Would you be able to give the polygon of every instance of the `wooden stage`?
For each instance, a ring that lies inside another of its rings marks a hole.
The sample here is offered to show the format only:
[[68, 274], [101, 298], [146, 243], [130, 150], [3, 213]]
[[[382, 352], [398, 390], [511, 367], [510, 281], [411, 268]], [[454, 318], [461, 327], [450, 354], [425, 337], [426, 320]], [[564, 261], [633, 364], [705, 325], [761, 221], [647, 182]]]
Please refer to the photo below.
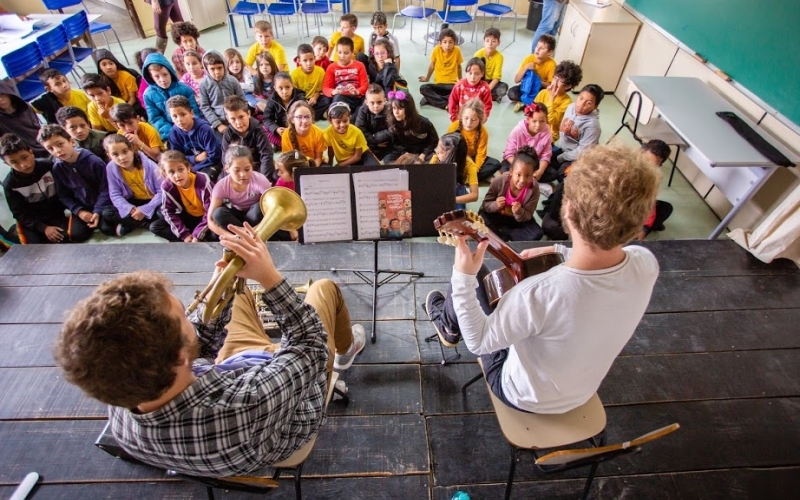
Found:
[[[676, 499], [795, 499], [800, 488], [800, 271], [788, 260], [765, 265], [729, 241], [662, 241], [645, 243], [658, 257], [662, 271], [645, 318], [598, 391], [607, 410], [609, 441], [628, 439], [676, 421], [682, 429], [640, 452], [601, 465], [593, 487], [593, 498]], [[428, 290], [445, 287], [451, 270], [453, 249], [433, 243], [381, 242], [381, 267], [423, 271], [426, 277], [409, 282], [405, 276], [379, 289], [377, 344], [370, 344], [345, 375], [351, 399], [347, 407], [334, 402], [304, 471], [303, 490], [305, 499], [450, 499], [456, 490], [465, 490], [475, 499], [501, 499], [511, 453], [493, 415], [485, 385], [472, 385], [465, 400], [458, 388], [479, 370], [462, 345], [460, 361], [442, 367], [438, 345], [423, 341], [433, 331], [422, 306]], [[166, 272], [177, 284], [177, 295], [187, 304], [195, 289], [206, 284], [220, 247], [209, 244], [112, 244], [15, 247], [0, 260], [0, 446], [0, 497], [7, 498], [26, 473], [36, 470], [44, 479], [32, 499], [160, 498], [203, 499], [206, 491], [198, 485], [167, 479], [159, 470], [115, 460], [92, 445], [105, 423], [106, 409], [66, 383], [52, 361], [51, 348], [65, 310], [111, 275], [144, 268]], [[341, 284], [353, 319], [369, 326], [372, 290], [351, 273], [331, 274], [330, 267], [369, 267], [372, 259], [371, 242], [312, 245], [270, 244], [273, 258], [292, 284], [331, 276]], [[530, 457], [518, 465], [513, 498], [579, 498], [586, 470], [546, 477], [534, 471]], [[284, 480], [270, 498], [294, 499], [291, 480]], [[217, 492], [219, 498], [254, 498], [250, 495]]]

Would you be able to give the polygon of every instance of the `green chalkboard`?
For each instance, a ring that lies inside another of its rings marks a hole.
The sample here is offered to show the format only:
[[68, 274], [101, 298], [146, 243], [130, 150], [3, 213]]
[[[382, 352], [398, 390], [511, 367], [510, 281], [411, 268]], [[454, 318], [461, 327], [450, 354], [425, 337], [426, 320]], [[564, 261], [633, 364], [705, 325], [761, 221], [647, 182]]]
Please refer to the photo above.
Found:
[[626, 0], [627, 4], [725, 73], [791, 121], [800, 126], [800, 0]]

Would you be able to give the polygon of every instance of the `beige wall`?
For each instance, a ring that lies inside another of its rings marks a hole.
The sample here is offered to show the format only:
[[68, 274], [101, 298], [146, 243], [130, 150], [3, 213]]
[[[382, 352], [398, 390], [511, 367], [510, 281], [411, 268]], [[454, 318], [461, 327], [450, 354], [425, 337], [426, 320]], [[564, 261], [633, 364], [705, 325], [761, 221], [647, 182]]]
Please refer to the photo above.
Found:
[[43, 13], [49, 12], [44, 6], [42, 2], [35, 0], [0, 0], [0, 5], [10, 12], [15, 12], [20, 14]]

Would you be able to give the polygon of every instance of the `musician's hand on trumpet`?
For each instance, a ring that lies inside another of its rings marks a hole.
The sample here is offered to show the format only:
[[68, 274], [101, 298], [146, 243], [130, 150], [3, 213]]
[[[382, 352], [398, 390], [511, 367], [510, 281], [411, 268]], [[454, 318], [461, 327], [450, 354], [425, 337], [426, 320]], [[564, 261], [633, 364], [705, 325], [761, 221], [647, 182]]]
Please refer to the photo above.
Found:
[[[226, 228], [233, 234], [220, 235], [220, 240], [222, 245], [233, 252], [244, 260], [245, 264], [236, 275], [241, 278], [254, 280], [261, 284], [265, 290], [270, 290], [283, 279], [275, 267], [265, 243], [257, 237], [254, 228], [246, 222], [243, 227], [230, 225]], [[216, 263], [217, 268], [223, 268], [228, 264], [225, 260], [221, 260]]]
[[489, 242], [486, 238], [478, 244], [474, 252], [470, 249], [467, 243], [469, 236], [461, 234], [456, 236], [458, 243], [456, 247], [454, 269], [462, 273], [472, 275], [476, 275], [481, 268]]

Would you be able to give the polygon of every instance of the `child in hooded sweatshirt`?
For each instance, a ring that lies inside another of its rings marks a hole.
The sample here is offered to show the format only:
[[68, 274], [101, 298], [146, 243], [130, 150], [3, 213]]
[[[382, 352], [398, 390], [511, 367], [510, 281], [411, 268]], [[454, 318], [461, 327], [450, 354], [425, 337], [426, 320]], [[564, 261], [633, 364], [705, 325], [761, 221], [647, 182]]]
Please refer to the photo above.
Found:
[[219, 52], [211, 50], [203, 56], [203, 65], [207, 74], [200, 85], [200, 108], [205, 118], [214, 130], [222, 134], [227, 130], [228, 124], [224, 108], [224, 103], [227, 98], [234, 95], [244, 98], [244, 93], [238, 80], [229, 74], [223, 57]]
[[145, 60], [143, 68], [144, 78], [149, 85], [144, 94], [145, 105], [149, 121], [158, 131], [163, 141], [168, 138], [173, 125], [167, 109], [166, 103], [169, 98], [179, 95], [186, 97], [193, 114], [198, 118], [202, 116], [192, 89], [180, 81], [171, 64], [161, 53], [151, 53]]
[[[287, 111], [292, 104], [298, 101], [305, 101], [306, 97], [304, 92], [294, 87], [289, 73], [281, 71], [274, 76], [273, 83], [273, 93], [267, 100], [266, 107], [264, 111], [264, 127], [270, 142], [278, 152], [281, 148], [281, 135], [288, 127]], [[274, 182], [274, 178], [269, 180]]]
[[548, 122], [548, 108], [542, 103], [534, 102], [524, 108], [524, 119], [516, 126], [512, 130], [506, 144], [501, 165], [501, 170], [506, 173], [514, 162], [514, 157], [523, 146], [530, 146], [535, 152], [538, 159], [538, 166], [533, 175], [536, 180], [541, 183], [547, 183], [555, 181], [558, 173], [554, 168], [549, 167], [552, 153], [551, 138], [551, 132]]
[[587, 84], [581, 91], [576, 102], [568, 106], [560, 127], [560, 135], [553, 151], [553, 158], [557, 164], [559, 175], [563, 176], [567, 167], [587, 149], [598, 144], [601, 130], [597, 107], [603, 99], [604, 93], [600, 86], [595, 84]]
[[130, 105], [135, 106], [139, 105], [138, 100], [139, 81], [141, 80], [141, 75], [136, 71], [126, 67], [119, 62], [111, 51], [104, 49], [98, 49], [93, 53], [93, 57], [96, 62], [98, 73], [106, 76], [111, 82], [111, 93], [114, 97], [118, 97]]
[[46, 150], [36, 139], [41, 125], [34, 109], [25, 102], [14, 88], [4, 80], [0, 80], [0, 135], [8, 133], [14, 134], [33, 150], [36, 157], [45, 158], [49, 156]]

